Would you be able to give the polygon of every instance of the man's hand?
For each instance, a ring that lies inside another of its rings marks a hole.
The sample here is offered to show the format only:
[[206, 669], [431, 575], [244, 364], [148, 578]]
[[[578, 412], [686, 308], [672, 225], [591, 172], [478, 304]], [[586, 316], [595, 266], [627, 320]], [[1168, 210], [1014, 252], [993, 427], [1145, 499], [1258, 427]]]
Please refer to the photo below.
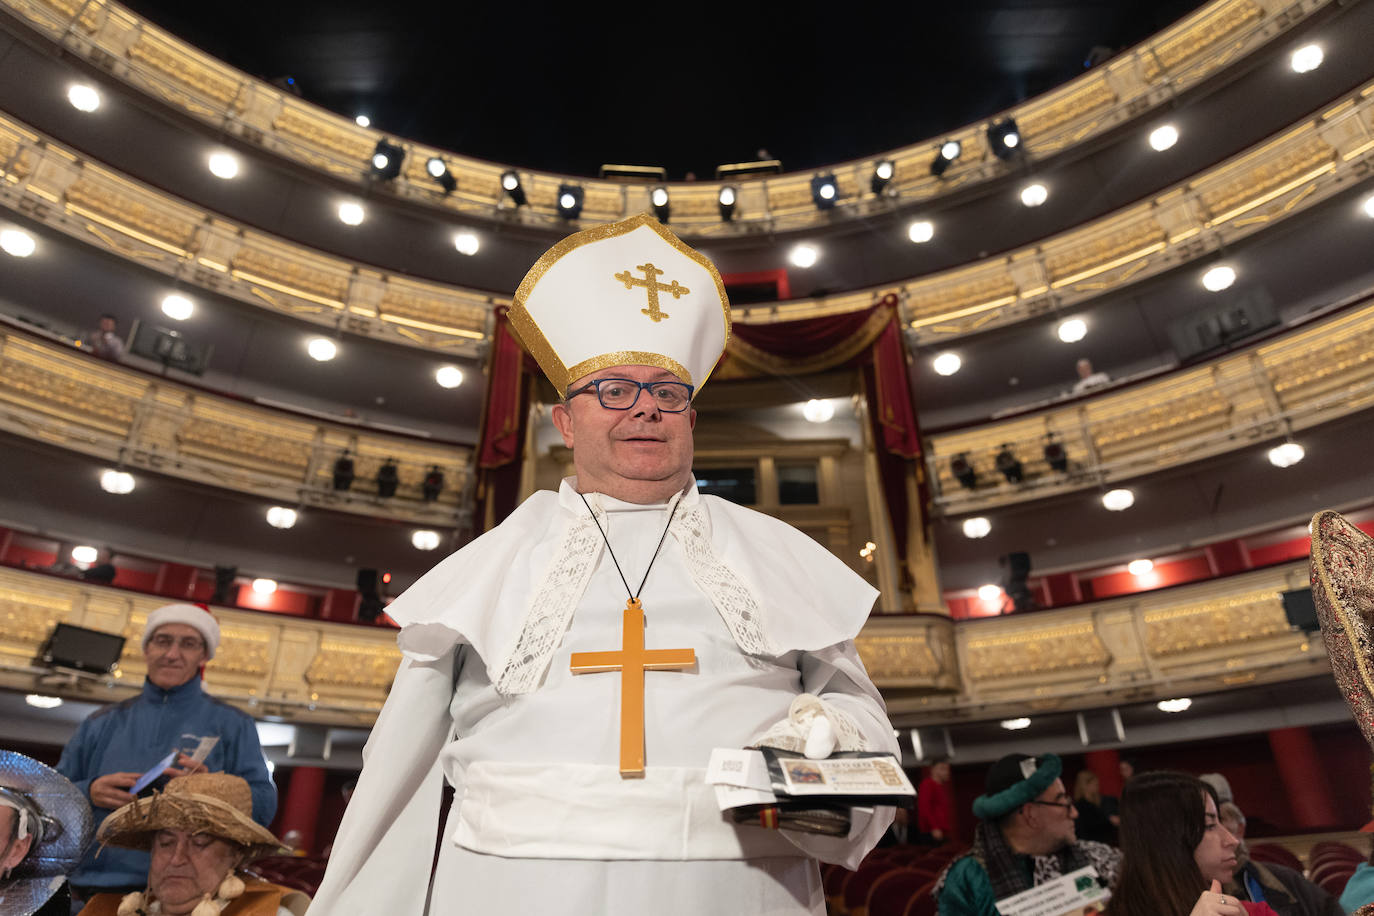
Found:
[[118, 772], [101, 776], [91, 782], [89, 793], [92, 804], [98, 808], [115, 809], [134, 801], [135, 797], [127, 791], [137, 782], [141, 774], [130, 772]]
[[208, 772], [208, 767], [202, 762], [198, 762], [188, 755], [180, 754], [176, 758], [175, 765], [167, 768], [163, 771], [166, 776], [172, 778], [199, 773]]

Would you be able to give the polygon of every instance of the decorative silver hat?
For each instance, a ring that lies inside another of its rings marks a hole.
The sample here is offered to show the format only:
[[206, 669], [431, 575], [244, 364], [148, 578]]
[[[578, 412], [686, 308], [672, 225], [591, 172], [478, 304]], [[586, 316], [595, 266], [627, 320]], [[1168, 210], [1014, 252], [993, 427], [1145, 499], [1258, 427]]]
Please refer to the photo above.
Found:
[[93, 824], [91, 808], [83, 794], [68, 780], [55, 770], [27, 756], [11, 751], [0, 751], [0, 805], [14, 809], [24, 831], [33, 836], [33, 844], [28, 854], [11, 872], [7, 880], [0, 880], [0, 912], [8, 916], [35, 912], [59, 890], [69, 874], [77, 867], [91, 839]]

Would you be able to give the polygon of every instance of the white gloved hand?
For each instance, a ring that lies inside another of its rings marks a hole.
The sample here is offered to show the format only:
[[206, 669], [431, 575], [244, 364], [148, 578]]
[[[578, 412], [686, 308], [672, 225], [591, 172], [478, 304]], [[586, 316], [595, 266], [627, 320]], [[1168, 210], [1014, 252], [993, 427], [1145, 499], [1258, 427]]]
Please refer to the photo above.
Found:
[[805, 736], [804, 755], [810, 759], [820, 759], [828, 757], [836, 750], [837, 738], [835, 731], [828, 718], [823, 715], [818, 715], [812, 720]]

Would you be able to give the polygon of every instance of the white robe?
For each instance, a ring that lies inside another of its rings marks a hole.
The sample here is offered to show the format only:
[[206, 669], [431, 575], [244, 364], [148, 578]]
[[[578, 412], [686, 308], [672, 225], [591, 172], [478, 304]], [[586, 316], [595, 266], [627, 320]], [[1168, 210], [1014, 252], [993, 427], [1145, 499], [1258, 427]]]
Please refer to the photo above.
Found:
[[[570, 653], [620, 649], [626, 589], [600, 539], [570, 481], [558, 493], [533, 496], [503, 525], [445, 561], [391, 606], [407, 656], [368, 744], [365, 767], [310, 914], [542, 912], [562, 914], [742, 912], [788, 914], [825, 912], [815, 858], [855, 865], [889, 826], [890, 810], [857, 820], [849, 838], [829, 838], [726, 824], [702, 775], [712, 747], [745, 747], [781, 718], [801, 692], [820, 696], [849, 726], [850, 745], [895, 752], [892, 728], [850, 641], [872, 605], [874, 590], [813, 540], [774, 519], [689, 490], [674, 509], [674, 524], [642, 592], [646, 649], [695, 649], [695, 670], [645, 672], [645, 779], [622, 779], [618, 772], [620, 676], [614, 673], [572, 675]], [[589, 494], [630, 586], [637, 589], [662, 534], [669, 506], [639, 506]], [[425, 906], [441, 777], [456, 788], [427, 910]], [[540, 608], [558, 608], [570, 599], [571, 619], [542, 620]], [[743, 652], [741, 640], [768, 651]]]

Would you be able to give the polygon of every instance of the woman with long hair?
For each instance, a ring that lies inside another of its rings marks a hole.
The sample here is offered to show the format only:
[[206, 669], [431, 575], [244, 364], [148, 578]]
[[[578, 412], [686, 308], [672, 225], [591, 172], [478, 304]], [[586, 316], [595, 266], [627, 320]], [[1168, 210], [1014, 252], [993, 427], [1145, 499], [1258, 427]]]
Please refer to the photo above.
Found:
[[1111, 916], [1277, 916], [1267, 904], [1241, 901], [1220, 891], [1237, 866], [1236, 851], [1239, 842], [1218, 820], [1215, 800], [1204, 782], [1188, 774], [1166, 771], [1151, 771], [1129, 780], [1122, 795], [1120, 836], [1123, 862], [1119, 881], [1105, 912]]
[[1116, 830], [1103, 807], [1104, 798], [1101, 792], [1099, 778], [1092, 770], [1084, 769], [1077, 774], [1074, 785], [1074, 800], [1078, 815], [1076, 823], [1076, 832], [1079, 839], [1100, 842], [1115, 846], [1117, 842]]

